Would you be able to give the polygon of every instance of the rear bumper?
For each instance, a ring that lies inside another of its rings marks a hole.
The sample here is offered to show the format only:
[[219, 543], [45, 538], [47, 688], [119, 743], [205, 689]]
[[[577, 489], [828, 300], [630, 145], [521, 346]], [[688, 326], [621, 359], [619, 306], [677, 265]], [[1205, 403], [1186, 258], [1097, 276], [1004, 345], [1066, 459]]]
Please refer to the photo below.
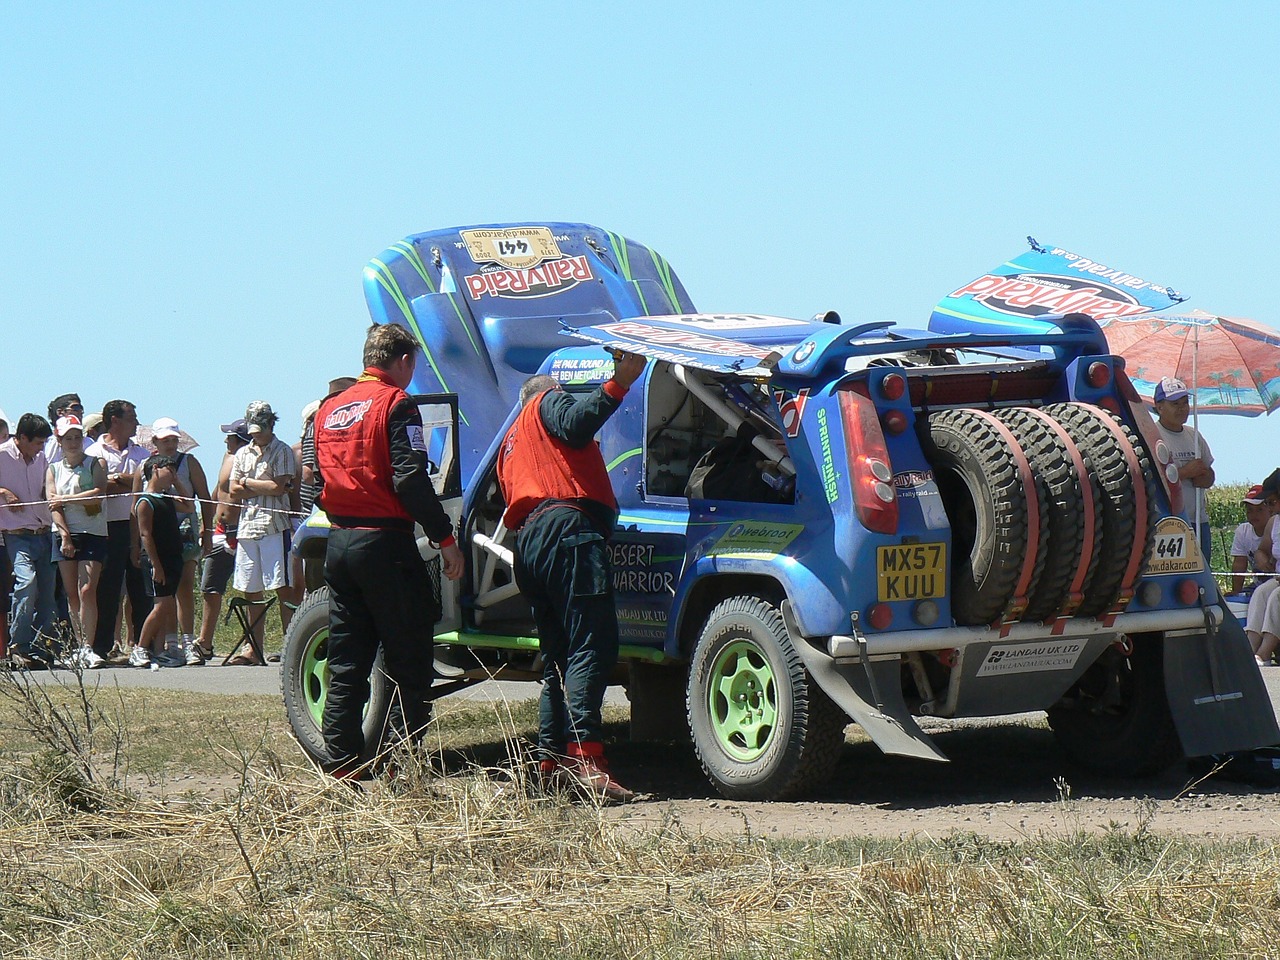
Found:
[[[1218, 606], [1122, 613], [1110, 623], [1095, 619], [1069, 619], [1056, 633], [1054, 628], [1037, 623], [1015, 623], [1005, 631], [988, 627], [955, 627], [863, 635], [866, 652], [869, 656], [967, 647], [973, 644], [1007, 643], [1085, 638], [1108, 634], [1135, 633], [1204, 629], [1207, 614], [1215, 625], [1222, 621], [1222, 611]], [[857, 636], [834, 635], [827, 642], [828, 653], [835, 659], [857, 659], [861, 654], [862, 644]]]

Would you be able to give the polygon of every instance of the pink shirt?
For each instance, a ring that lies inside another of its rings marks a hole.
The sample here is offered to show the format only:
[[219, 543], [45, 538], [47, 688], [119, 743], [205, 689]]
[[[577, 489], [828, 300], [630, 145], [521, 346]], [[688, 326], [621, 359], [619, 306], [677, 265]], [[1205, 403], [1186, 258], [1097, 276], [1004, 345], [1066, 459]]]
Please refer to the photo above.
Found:
[[[22, 503], [44, 500], [44, 483], [47, 464], [43, 451], [38, 451], [31, 461], [27, 462], [18, 450], [16, 438], [12, 438], [0, 445], [0, 487], [8, 490], [15, 494]], [[34, 506], [10, 507], [0, 501], [0, 531], [23, 529], [48, 528], [51, 524], [51, 517], [47, 505], [40, 503]]]

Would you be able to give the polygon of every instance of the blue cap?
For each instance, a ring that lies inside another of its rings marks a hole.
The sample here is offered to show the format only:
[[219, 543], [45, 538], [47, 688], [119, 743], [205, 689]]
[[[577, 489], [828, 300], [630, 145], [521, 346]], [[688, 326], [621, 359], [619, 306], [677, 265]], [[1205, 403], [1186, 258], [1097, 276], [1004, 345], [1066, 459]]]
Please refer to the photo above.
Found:
[[1175, 401], [1188, 396], [1190, 391], [1184, 381], [1173, 377], [1166, 377], [1161, 379], [1154, 389], [1154, 402]]

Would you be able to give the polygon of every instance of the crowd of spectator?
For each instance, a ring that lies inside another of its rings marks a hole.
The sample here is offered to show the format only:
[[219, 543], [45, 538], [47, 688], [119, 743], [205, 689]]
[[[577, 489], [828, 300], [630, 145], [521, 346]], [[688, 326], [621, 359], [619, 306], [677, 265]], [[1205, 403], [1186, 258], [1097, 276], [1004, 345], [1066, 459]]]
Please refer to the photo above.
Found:
[[[274, 591], [284, 630], [303, 595], [301, 569], [290, 560], [291, 537], [315, 498], [313, 446], [302, 456], [318, 401], [303, 410], [303, 440], [291, 447], [275, 434], [279, 418], [266, 401], [252, 401], [243, 416], [221, 426], [227, 445], [214, 475], [189, 451], [198, 444], [171, 417], [161, 417], [142, 427], [133, 402], [109, 400], [99, 413], [86, 414], [80, 396], [68, 393], [51, 400], [46, 415], [26, 412], [13, 421], [0, 409], [0, 651], [15, 669], [39, 669], [57, 665], [91, 670], [110, 664], [153, 668], [204, 664], [210, 659], [224, 594], [231, 584], [251, 603]], [[264, 618], [254, 623], [259, 642], [231, 664], [259, 663]], [[203, 615], [197, 631], [195, 591], [199, 586]]]

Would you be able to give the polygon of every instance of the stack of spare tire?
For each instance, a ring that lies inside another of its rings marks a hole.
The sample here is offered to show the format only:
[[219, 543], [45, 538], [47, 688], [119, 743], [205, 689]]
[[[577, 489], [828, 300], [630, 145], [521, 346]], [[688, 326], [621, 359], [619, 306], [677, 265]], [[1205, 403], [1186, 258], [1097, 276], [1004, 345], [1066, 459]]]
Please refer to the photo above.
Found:
[[952, 530], [952, 614], [957, 625], [982, 625], [1020, 620], [1045, 621], [1067, 616], [1096, 617], [1111, 611], [1124, 591], [1132, 590], [1147, 566], [1154, 534], [1157, 485], [1146, 450], [1129, 427], [1103, 409], [1083, 403], [1070, 402], [995, 410], [953, 409], [928, 413], [921, 431], [922, 444], [933, 469]]

